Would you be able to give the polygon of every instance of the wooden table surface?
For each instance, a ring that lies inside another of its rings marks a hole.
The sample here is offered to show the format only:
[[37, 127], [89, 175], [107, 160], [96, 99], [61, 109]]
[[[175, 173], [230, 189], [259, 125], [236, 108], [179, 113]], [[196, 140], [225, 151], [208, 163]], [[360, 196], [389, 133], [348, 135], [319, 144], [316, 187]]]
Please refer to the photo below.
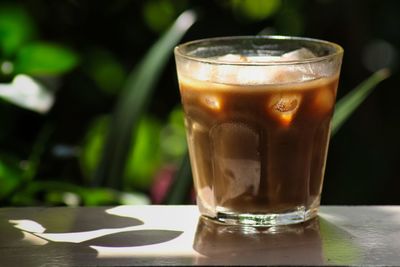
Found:
[[307, 223], [288, 227], [268, 228], [237, 227], [220, 225], [200, 218], [196, 206], [118, 206], [112, 207], [47, 208], [0, 208], [0, 266], [120, 266], [143, 265], [292, 265], [379, 266], [400, 266], [400, 206], [322, 206], [319, 218]]

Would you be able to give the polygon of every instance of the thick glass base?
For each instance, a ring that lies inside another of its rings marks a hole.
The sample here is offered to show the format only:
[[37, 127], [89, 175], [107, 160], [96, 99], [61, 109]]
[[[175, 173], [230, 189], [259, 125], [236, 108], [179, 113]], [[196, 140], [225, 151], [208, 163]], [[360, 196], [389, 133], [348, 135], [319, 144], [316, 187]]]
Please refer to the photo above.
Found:
[[318, 207], [307, 209], [303, 206], [298, 207], [293, 211], [282, 213], [259, 214], [226, 212], [222, 211], [224, 212], [218, 211], [215, 218], [210, 218], [220, 223], [231, 225], [242, 225], [260, 227], [267, 227], [294, 224], [304, 222], [313, 218], [317, 216]]

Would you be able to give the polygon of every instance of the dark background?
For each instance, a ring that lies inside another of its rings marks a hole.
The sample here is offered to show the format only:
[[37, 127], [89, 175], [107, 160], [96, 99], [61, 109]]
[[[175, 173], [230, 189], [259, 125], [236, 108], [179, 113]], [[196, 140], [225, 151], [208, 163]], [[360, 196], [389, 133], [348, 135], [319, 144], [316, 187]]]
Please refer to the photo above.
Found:
[[[112, 93], [100, 88], [87, 72], [94, 51], [100, 50], [109, 54], [125, 74], [132, 70], [149, 48], [182, 11], [193, 7], [199, 12], [199, 18], [184, 36], [181, 42], [207, 37], [237, 35], [254, 35], [262, 31], [267, 34], [294, 35], [324, 39], [340, 44], [345, 49], [338, 95], [339, 99], [377, 70], [386, 67], [391, 68], [392, 76], [380, 84], [331, 140], [322, 199], [322, 204], [400, 204], [400, 177], [397, 169], [400, 164], [400, 100], [398, 67], [399, 63], [400, 31], [400, 1], [335, 1], [331, 0], [293, 1], [278, 1], [278, 6], [271, 14], [262, 16], [246, 13], [236, 1], [124, 1], [33, 1], [16, 1], [31, 17], [38, 29], [38, 38], [62, 44], [70, 48], [80, 55], [80, 63], [72, 70], [59, 77], [55, 104], [48, 114], [42, 115], [0, 102], [0, 149], [2, 154], [23, 160], [28, 158], [39, 131], [49, 121], [53, 126], [53, 131], [45, 147], [35, 180], [63, 181], [85, 187], [86, 180], [79, 163], [79, 156], [73, 153], [61, 157], [55, 152], [54, 148], [80, 149], [91, 122], [99, 116], [112, 112], [122, 81], [117, 81], [111, 85]], [[152, 98], [148, 113], [162, 121], [166, 120], [170, 111], [179, 103], [179, 97], [174, 63], [171, 50], [171, 57], [157, 85], [156, 96]], [[44, 192], [33, 195], [31, 200], [11, 202], [2, 200], [4, 205], [63, 204], [48, 198]], [[131, 186], [122, 190], [131, 190], [149, 194], [150, 189]], [[0, 1], [2, 5], [10, 2]]]

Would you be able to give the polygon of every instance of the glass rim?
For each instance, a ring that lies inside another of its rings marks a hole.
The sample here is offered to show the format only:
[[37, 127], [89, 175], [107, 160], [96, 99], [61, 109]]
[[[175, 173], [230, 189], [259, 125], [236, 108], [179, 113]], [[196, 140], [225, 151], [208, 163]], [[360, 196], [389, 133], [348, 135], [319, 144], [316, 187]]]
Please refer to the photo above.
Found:
[[[332, 42], [314, 38], [292, 36], [276, 35], [253, 35], [255, 36], [247, 35], [242, 36], [234, 36], [216, 37], [199, 39], [180, 44], [175, 47], [174, 50], [175, 55], [183, 58], [189, 60], [209, 64], [241, 66], [263, 66], [286, 65], [294, 65], [301, 64], [316, 63], [328, 60], [335, 57], [342, 55], [344, 51], [342, 47], [337, 44]], [[196, 56], [192, 56], [185, 53], [182, 49], [189, 46], [206, 42], [211, 42], [229, 40], [250, 40], [252, 39], [258, 39], [275, 40], [298, 41], [305, 41], [327, 46], [333, 48], [334, 50], [331, 54], [304, 59], [294, 60], [265, 61], [251, 62], [235, 62], [229, 61], [213, 58], [204, 58]]]

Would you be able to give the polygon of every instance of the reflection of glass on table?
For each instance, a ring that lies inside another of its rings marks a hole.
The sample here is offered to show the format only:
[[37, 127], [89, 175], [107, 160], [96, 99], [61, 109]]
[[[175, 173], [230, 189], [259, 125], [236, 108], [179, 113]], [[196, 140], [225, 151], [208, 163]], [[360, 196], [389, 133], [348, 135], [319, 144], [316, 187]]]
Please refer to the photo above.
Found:
[[193, 248], [198, 252], [207, 257], [199, 257], [196, 263], [202, 265], [214, 264], [239, 265], [256, 265], [261, 263], [264, 265], [285, 264], [293, 264], [294, 262], [299, 265], [306, 264], [323, 265], [324, 262], [320, 226], [318, 218], [299, 224], [267, 228], [263, 228], [247, 226], [243, 227], [220, 224], [200, 216], [199, 220]]

